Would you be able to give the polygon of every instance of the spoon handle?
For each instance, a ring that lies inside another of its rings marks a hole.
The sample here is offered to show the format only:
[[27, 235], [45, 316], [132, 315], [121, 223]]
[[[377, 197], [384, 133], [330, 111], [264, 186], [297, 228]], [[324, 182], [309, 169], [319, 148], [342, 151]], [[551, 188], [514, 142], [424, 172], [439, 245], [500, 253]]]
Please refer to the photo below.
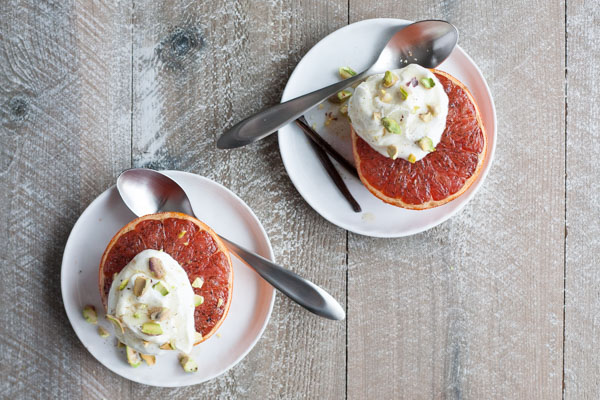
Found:
[[367, 70], [350, 78], [288, 101], [268, 108], [240, 122], [221, 135], [217, 142], [217, 147], [221, 149], [227, 149], [240, 147], [261, 139], [274, 132], [283, 126], [294, 120], [316, 105], [340, 91], [348, 87], [354, 83], [362, 79], [367, 75]]
[[345, 317], [345, 311], [337, 301], [323, 289], [313, 283], [282, 267], [220, 236], [220, 237], [227, 245], [230, 251], [242, 261], [253, 269], [264, 279], [277, 289], [297, 303], [313, 313], [326, 318], [334, 320], [343, 320]]

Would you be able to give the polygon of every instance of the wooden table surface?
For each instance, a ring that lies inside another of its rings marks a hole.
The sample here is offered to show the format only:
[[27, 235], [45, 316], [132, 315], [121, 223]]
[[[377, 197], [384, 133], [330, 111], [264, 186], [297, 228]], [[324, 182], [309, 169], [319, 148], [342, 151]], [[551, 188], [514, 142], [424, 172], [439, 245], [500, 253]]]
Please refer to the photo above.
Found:
[[[600, 8], [594, 0], [541, 1], [325, 0], [277, 1], [5, 0], [0, 3], [0, 200], [4, 210], [0, 223], [0, 398], [69, 398], [404, 399], [596, 399], [600, 398], [600, 216], [599, 191], [600, 73]], [[377, 239], [356, 235], [330, 224], [308, 206], [289, 181], [281, 161], [275, 136], [234, 151], [216, 150], [215, 141], [222, 131], [244, 116], [278, 102], [287, 79], [300, 58], [325, 35], [349, 23], [373, 17], [394, 17], [415, 20], [440, 17], [454, 23], [461, 33], [460, 43], [480, 67], [494, 94], [498, 116], [498, 143], [494, 165], [482, 189], [461, 213], [436, 228], [406, 239]], [[105, 369], [81, 345], [67, 319], [60, 295], [60, 262], [67, 237], [79, 215], [96, 196], [113, 184], [119, 172], [132, 166], [182, 170], [204, 175], [230, 188], [252, 207], [268, 231], [278, 261], [325, 287], [347, 307], [348, 320], [336, 323], [316, 318], [279, 295], [265, 334], [245, 360], [222, 376], [202, 385], [176, 389], [159, 389], [130, 382]]]

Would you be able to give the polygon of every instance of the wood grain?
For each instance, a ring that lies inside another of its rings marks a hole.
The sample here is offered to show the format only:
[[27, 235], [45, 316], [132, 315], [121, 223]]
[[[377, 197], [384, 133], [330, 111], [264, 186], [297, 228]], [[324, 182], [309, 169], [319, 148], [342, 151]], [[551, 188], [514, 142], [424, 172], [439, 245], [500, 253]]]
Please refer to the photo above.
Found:
[[113, 5], [109, 2], [69, 2], [7, 1], [0, 4], [0, 140], [1, 144], [0, 197], [4, 210], [0, 223], [0, 258], [2, 273], [0, 277], [0, 298], [3, 309], [0, 318], [0, 398], [99, 398], [104, 387], [111, 386], [114, 394], [123, 394], [129, 385], [100, 365], [79, 342], [66, 318], [60, 295], [60, 263], [67, 236], [79, 215], [91, 200], [113, 182], [117, 172], [130, 164], [130, 83], [131, 57], [126, 5]]
[[[486, 398], [550, 399], [560, 397], [562, 388], [562, 341], [564, 200], [564, 4], [540, 2], [534, 7], [525, 7], [519, 2], [452, 2], [384, 1], [369, 3], [350, 1], [350, 22], [372, 17], [397, 17], [414, 20], [433, 18], [446, 19], [455, 24], [461, 33], [460, 44], [478, 64], [491, 87], [498, 113], [498, 144], [495, 162], [485, 184], [471, 203], [457, 216], [428, 232], [404, 239], [384, 240], [349, 235], [348, 324], [348, 398]], [[531, 85], [524, 82], [555, 82], [555, 85]], [[541, 21], [533, 25], [524, 21]]]
[[[594, 399], [600, 397], [598, 260], [599, 208], [595, 195], [600, 167], [593, 157], [580, 157], [582, 144], [595, 155], [598, 145], [600, 91], [593, 80], [599, 73], [600, 10], [590, 1], [533, 2], [377, 0], [226, 1], [74, 0], [60, 1], [8, 0], [0, 3], [0, 200], [5, 209], [0, 222], [0, 373], [0, 399], [50, 398], [310, 398], [435, 398]], [[284, 170], [274, 136], [246, 148], [229, 151], [216, 150], [216, 137], [240, 118], [278, 101], [286, 81], [300, 58], [322, 37], [350, 22], [378, 16], [410, 19], [445, 18], [459, 27], [461, 45], [478, 64], [492, 89], [498, 113], [498, 145], [494, 164], [483, 188], [460, 215], [425, 233], [404, 239], [386, 240], [358, 236], [331, 225], [312, 210], [293, 187]], [[348, 317], [346, 324], [320, 320], [278, 295], [270, 325], [253, 351], [235, 368], [207, 384], [177, 389], [157, 389], [128, 382], [104, 368], [85, 350], [68, 323], [60, 297], [60, 263], [67, 236], [84, 207], [112, 183], [119, 172], [131, 165], [184, 170], [204, 175], [229, 187], [253, 208], [269, 234], [278, 261], [328, 289], [339, 300], [347, 299]]]
[[[278, 154], [277, 142], [274, 136], [248, 147], [230, 151], [216, 150], [216, 140], [225, 128], [265, 106], [277, 103], [287, 79], [301, 56], [321, 38], [347, 22], [347, 5], [346, 1], [326, 2], [179, 2], [136, 1], [134, 6], [133, 165], [186, 170], [206, 176], [229, 187], [253, 208], [270, 236], [278, 262], [326, 287], [338, 299], [345, 301], [345, 276], [346, 232], [328, 223], [308, 207], [290, 183]], [[335, 323], [317, 318], [301, 309], [286, 298], [278, 296], [271, 320], [264, 335], [253, 351], [237, 366], [219, 378], [200, 386], [177, 389], [158, 389], [132, 384], [132, 390], [140, 396], [174, 398], [201, 397], [242, 398], [343, 398], [345, 394], [345, 322]]]
[[600, 36], [600, 10], [596, 3], [585, 1], [569, 1], [567, 8], [567, 144], [567, 209], [565, 292], [565, 336], [564, 399], [600, 399], [600, 358], [598, 350], [600, 346], [600, 294], [598, 290], [600, 257], [600, 224], [600, 206], [597, 194], [599, 187], [600, 165], [595, 155], [600, 151], [599, 133], [600, 129], [600, 113], [598, 109], [600, 90], [593, 82], [600, 73], [598, 40]]

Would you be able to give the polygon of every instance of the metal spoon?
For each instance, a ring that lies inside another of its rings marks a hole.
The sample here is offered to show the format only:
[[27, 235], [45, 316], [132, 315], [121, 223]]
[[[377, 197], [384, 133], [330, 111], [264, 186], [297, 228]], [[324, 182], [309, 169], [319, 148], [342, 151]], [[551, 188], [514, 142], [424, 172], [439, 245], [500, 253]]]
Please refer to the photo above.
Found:
[[316, 105], [340, 91], [370, 75], [393, 69], [400, 68], [412, 63], [418, 64], [426, 68], [435, 68], [449, 56], [456, 45], [458, 40], [458, 31], [453, 25], [445, 21], [429, 20], [416, 22], [397, 31], [388, 42], [370, 68], [352, 77], [313, 92], [274, 106], [260, 112], [240, 122], [225, 132], [217, 141], [217, 147], [223, 149], [236, 148], [252, 143], [265, 137], [297, 118]]
[[[176, 182], [166, 175], [150, 169], [137, 168], [124, 171], [117, 180], [117, 188], [123, 201], [134, 214], [141, 216], [162, 211], [176, 211], [195, 216], [192, 206], [185, 192]], [[269, 283], [294, 301], [310, 311], [320, 316], [335, 320], [343, 320], [345, 316], [345, 311], [337, 301], [324, 290], [313, 283], [278, 265], [220, 236], [232, 253], [252, 268]]]

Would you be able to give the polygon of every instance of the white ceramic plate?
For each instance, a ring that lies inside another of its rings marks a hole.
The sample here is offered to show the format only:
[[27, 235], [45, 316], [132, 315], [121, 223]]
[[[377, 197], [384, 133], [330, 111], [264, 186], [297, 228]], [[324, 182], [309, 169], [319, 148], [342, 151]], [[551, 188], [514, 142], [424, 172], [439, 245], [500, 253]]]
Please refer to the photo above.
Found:
[[[427, 230], [445, 221], [464, 207], [482, 184], [492, 163], [496, 142], [496, 114], [492, 97], [486, 82], [477, 66], [461, 48], [457, 47], [446, 61], [438, 67], [461, 80], [470, 90], [479, 108], [487, 134], [487, 153], [482, 172], [478, 178], [464, 194], [445, 205], [433, 209], [420, 211], [402, 209], [385, 203], [371, 194], [358, 179], [349, 174], [340, 166], [336, 166], [350, 190], [362, 208], [363, 213], [354, 213], [324, 169], [303, 133], [294, 123], [280, 129], [278, 136], [280, 151], [287, 173], [300, 194], [315, 210], [332, 223], [345, 229], [360, 234], [378, 237], [398, 237], [410, 235]], [[372, 19], [358, 22], [344, 27], [327, 36], [314, 46], [301, 60], [290, 77], [282, 97], [283, 102], [339, 81], [338, 68], [342, 66], [350, 66], [358, 72], [366, 69], [396, 30], [411, 22], [398, 19]], [[344, 116], [338, 116], [338, 107], [326, 101], [323, 109], [315, 108], [306, 114], [307, 120], [332, 146], [353, 163], [348, 121]], [[330, 111], [339, 119], [325, 126], [325, 113]]]
[[[130, 367], [127, 363], [123, 349], [116, 348], [112, 327], [104, 318], [99, 318], [99, 323], [110, 331], [112, 336], [104, 340], [97, 334], [97, 326], [86, 323], [82, 316], [82, 308], [88, 304], [94, 305], [100, 316], [104, 314], [98, 287], [98, 269], [101, 256], [106, 246], [119, 229], [135, 217], [124, 204], [114, 186], [97, 197], [82, 214], [71, 232], [64, 251], [61, 274], [62, 295], [67, 315], [78, 337], [91, 354], [112, 371], [130, 380], [149, 385], [174, 387], [197, 384], [216, 377], [235, 365], [250, 351], [262, 334], [269, 319], [275, 298], [275, 290], [253, 271], [232, 256], [234, 272], [234, 287], [232, 301], [228, 315], [216, 334], [206, 341], [195, 347], [191, 354], [200, 367], [197, 373], [185, 373], [179, 364], [175, 351], [157, 357], [156, 365], [149, 367], [144, 363], [137, 368]], [[273, 260], [273, 253], [268, 237], [257, 217], [241, 199], [223, 186], [203, 177], [185, 172], [167, 171], [187, 192], [199, 219], [206, 223], [219, 233], [269, 259]]]

